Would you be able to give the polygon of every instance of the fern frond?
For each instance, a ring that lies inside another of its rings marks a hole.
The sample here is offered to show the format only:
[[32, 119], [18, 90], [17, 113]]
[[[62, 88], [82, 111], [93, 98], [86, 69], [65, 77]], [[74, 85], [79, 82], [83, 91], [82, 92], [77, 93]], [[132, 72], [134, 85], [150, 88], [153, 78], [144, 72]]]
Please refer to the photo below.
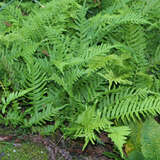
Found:
[[28, 72], [27, 70], [25, 77], [26, 77], [25, 86], [23, 87], [27, 88], [30, 87], [35, 89], [31, 91], [33, 92], [28, 93], [27, 98], [30, 101], [29, 104], [33, 105], [35, 110], [39, 108], [40, 109], [41, 107], [39, 106], [41, 106], [45, 103], [45, 99], [44, 95], [46, 92], [46, 75], [45, 73], [42, 73], [41, 66], [37, 63], [34, 62], [34, 59], [31, 60], [33, 61], [26, 61], [28, 66]]
[[90, 39], [87, 38], [87, 28], [86, 30], [88, 23], [88, 22], [86, 18], [87, 10], [88, 9], [84, 6], [82, 7], [77, 11], [77, 15], [75, 19], [76, 19], [75, 22], [76, 25], [73, 27], [77, 32], [76, 31], [76, 35], [79, 40], [78, 40], [80, 44], [79, 44], [80, 46], [79, 46], [82, 50], [81, 46], [82, 47], [85, 45], [86, 47], [86, 44], [89, 44]]
[[35, 112], [29, 120], [30, 121], [25, 121], [25, 126], [29, 126], [29, 127], [33, 125], [41, 125], [46, 123], [46, 121], [53, 121], [53, 117], [57, 115], [59, 111], [65, 107], [66, 105], [64, 106], [55, 108], [53, 105], [49, 104], [48, 104], [45, 109], [44, 108], [42, 112]]
[[94, 142], [97, 138], [95, 131], [100, 132], [100, 130], [103, 130], [111, 125], [112, 123], [108, 121], [105, 117], [106, 116], [103, 116], [102, 112], [97, 111], [96, 112], [95, 107], [90, 108], [89, 106], [85, 111], [80, 114], [75, 122], [75, 127], [70, 128], [70, 132], [73, 132], [75, 138], [80, 137], [84, 137], [85, 139], [85, 143], [83, 147], [83, 151], [84, 150], [89, 142], [90, 140], [94, 145]]
[[77, 82], [80, 78], [86, 74], [85, 70], [80, 69], [78, 66], [76, 66], [71, 68], [69, 67], [68, 66], [66, 70], [65, 70], [63, 75], [59, 75], [55, 73], [53, 73], [51, 77], [50, 76], [49, 80], [54, 80], [58, 85], [62, 86], [65, 91], [71, 96], [73, 95], [72, 90], [74, 86], [75, 82], [76, 84]]
[[5, 125], [7, 125], [11, 124], [15, 127], [22, 124], [23, 122], [23, 114], [20, 113], [20, 109], [19, 111], [14, 109], [15, 108], [11, 109], [7, 112], [5, 123]]
[[140, 69], [145, 67], [148, 63], [145, 55], [146, 43], [145, 34], [142, 27], [141, 26], [133, 25], [129, 25], [126, 34], [126, 39], [127, 45], [134, 51], [132, 52], [136, 63], [138, 64], [138, 70], [140, 70]]
[[6, 109], [7, 106], [13, 101], [25, 95], [33, 90], [35, 88], [29, 88], [25, 90], [24, 90], [11, 93], [5, 97], [2, 97], [2, 100], [1, 98], [3, 106], [2, 109], [2, 113], [5, 113]]
[[131, 131], [130, 131], [129, 127], [123, 126], [121, 127], [111, 127], [111, 128], [107, 130], [109, 132], [108, 137], [110, 137], [114, 143], [118, 148], [122, 156], [123, 158], [124, 156], [124, 154], [122, 149], [124, 144], [126, 143], [127, 136], [129, 135]]
[[159, 94], [157, 94], [148, 90], [144, 89], [125, 89], [118, 93], [118, 92], [115, 94], [112, 93], [111, 97], [107, 99], [103, 99], [105, 100], [101, 104], [108, 108], [107, 111], [107, 115], [108, 119], [120, 119], [124, 122], [138, 119], [141, 120], [143, 115], [143, 117], [151, 115], [155, 115], [160, 112], [159, 106], [160, 104]]
[[89, 20], [90, 24], [89, 26], [88, 24], [88, 36], [95, 40], [97, 42], [98, 42], [108, 34], [114, 30], [117, 26], [128, 24], [149, 24], [149, 22], [143, 18], [143, 16], [139, 14], [135, 13], [131, 11], [128, 11], [130, 12], [119, 14], [120, 15], [113, 14], [111, 15], [107, 14], [103, 15], [99, 14]]
[[124, 74], [120, 76], [116, 76], [111, 69], [110, 71], [109, 71], [106, 73], [105, 74], [99, 73], [98, 74], [102, 77], [109, 81], [109, 89], [111, 89], [112, 84], [115, 83], [116, 85], [119, 84], [127, 84], [131, 85], [133, 83], [130, 81], [126, 79], [129, 77], [127, 74]]
[[59, 126], [60, 124], [58, 120], [58, 122], [56, 121], [54, 125], [47, 125], [43, 127], [44, 126], [40, 126], [32, 127], [32, 132], [35, 133], [40, 133], [42, 135], [50, 135], [54, 133]]
[[91, 73], [86, 76], [86, 75], [80, 78], [80, 80], [75, 83], [73, 88], [74, 98], [77, 102], [79, 102], [83, 104], [88, 104], [93, 103], [102, 93], [103, 95], [103, 91], [107, 90], [106, 89], [104, 85], [105, 84], [106, 84], [102, 78], [98, 75], [93, 72], [93, 74], [91, 74]]

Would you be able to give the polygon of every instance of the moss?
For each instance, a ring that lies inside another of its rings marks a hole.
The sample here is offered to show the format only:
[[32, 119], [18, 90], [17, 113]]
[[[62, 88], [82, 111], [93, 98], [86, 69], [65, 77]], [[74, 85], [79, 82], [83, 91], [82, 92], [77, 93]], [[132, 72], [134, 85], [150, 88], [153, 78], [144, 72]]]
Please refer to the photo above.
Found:
[[16, 147], [11, 143], [0, 143], [0, 155], [4, 154], [4, 156], [0, 159], [3, 160], [48, 160], [48, 157], [47, 152], [43, 146], [35, 144], [33, 144], [29, 142], [27, 143], [21, 143], [21, 145]]
[[[48, 154], [44, 146], [39, 144], [37, 144], [33, 143], [29, 141], [27, 142], [21, 142], [19, 146], [14, 146], [14, 143], [12, 142], [0, 142], [0, 155], [0, 160], [48, 160]], [[21, 130], [17, 129], [15, 130], [11, 130], [9, 127], [7, 128], [0, 127], [0, 135], [4, 136], [13, 135], [21, 135]], [[5, 155], [1, 157], [2, 156], [1, 155]]]

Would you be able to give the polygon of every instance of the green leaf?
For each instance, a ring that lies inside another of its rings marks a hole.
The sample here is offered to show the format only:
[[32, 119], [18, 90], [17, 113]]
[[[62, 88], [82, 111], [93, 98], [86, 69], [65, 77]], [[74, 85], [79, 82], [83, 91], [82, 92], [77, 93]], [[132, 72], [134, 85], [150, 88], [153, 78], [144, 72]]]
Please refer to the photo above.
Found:
[[144, 158], [141, 152], [137, 151], [132, 151], [134, 152], [131, 152], [128, 156], [127, 160], [144, 160]]
[[141, 141], [141, 145], [142, 145], [141, 149], [144, 156], [147, 160], [160, 160], [160, 135], [159, 137], [160, 130], [160, 126], [154, 119], [151, 119], [147, 120], [144, 124], [143, 129], [142, 127]]

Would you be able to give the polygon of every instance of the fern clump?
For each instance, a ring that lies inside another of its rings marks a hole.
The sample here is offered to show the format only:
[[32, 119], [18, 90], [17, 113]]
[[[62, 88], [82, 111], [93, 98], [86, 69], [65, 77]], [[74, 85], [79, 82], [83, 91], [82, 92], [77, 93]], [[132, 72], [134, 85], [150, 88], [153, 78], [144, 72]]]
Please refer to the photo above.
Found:
[[0, 11], [0, 50], [0, 124], [15, 127], [19, 127], [35, 133], [38, 132], [44, 135], [52, 134], [56, 129], [60, 129], [65, 136], [69, 136], [73, 138], [84, 138], [85, 141], [83, 150], [89, 142], [95, 144], [99, 139], [99, 133], [103, 131], [108, 133], [108, 135], [119, 149], [122, 156], [123, 154], [122, 147], [131, 131], [127, 125], [132, 121], [142, 121], [149, 116], [154, 116], [160, 113], [160, 90], [159, 53], [160, 49], [158, 36], [160, 16], [159, 12], [160, 4], [159, 0], [141, 0], [137, 1], [129, 0], [110, 1], [106, 0], [97, 1], [65, 0], [56, 1], [52, 0], [40, 6], [31, 2], [20, 2], [17, 0]]

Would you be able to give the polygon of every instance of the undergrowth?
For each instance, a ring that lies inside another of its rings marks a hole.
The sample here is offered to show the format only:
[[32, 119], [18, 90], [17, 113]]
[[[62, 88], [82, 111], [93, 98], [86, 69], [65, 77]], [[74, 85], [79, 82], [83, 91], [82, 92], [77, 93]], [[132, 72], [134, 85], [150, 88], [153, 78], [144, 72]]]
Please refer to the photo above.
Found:
[[[160, 55], [159, 35], [160, 21], [160, 0], [101, 0], [94, 1], [90, 0], [86, 1], [78, 0], [52, 0], [38, 4], [31, 1], [15, 1], [0, 11], [0, 113], [0, 124], [17, 128], [21, 128], [25, 131], [47, 135], [53, 134], [55, 130], [59, 129], [65, 137], [76, 138], [84, 138], [85, 142], [83, 148], [84, 150], [89, 142], [95, 144], [99, 139], [98, 134], [103, 131], [107, 132], [109, 136], [118, 148], [123, 158], [122, 147], [131, 131], [128, 124], [132, 121], [142, 121], [149, 116], [155, 116], [160, 113]], [[2, 1], [1, 7], [6, 4]]]

